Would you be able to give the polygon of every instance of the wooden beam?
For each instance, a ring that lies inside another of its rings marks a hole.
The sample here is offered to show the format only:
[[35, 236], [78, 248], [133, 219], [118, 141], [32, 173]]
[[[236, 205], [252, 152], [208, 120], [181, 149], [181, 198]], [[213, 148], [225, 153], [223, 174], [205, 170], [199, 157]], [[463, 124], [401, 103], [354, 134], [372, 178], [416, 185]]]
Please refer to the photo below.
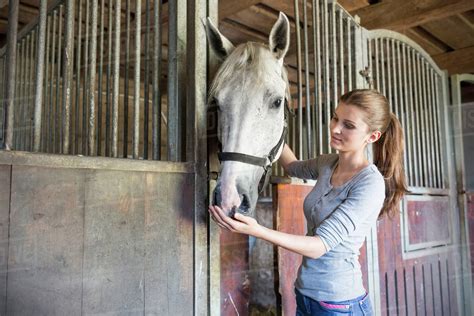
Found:
[[347, 11], [350, 12], [369, 6], [370, 4], [368, 0], [340, 0], [336, 1]]
[[219, 3], [219, 20], [221, 20], [231, 15], [246, 9], [262, 1], [260, 0], [237, 0], [239, 1], [231, 0], [220, 0]]
[[358, 15], [361, 19], [361, 25], [369, 29], [377, 29], [381, 28], [399, 31], [426, 23], [427, 22], [444, 18], [474, 9], [474, 1], [470, 0], [426, 0], [422, 1], [416, 0], [407, 0], [403, 1], [385, 1], [357, 10], [351, 13]]
[[440, 68], [448, 70], [450, 75], [455, 74], [470, 73], [474, 73], [474, 46], [473, 46], [458, 50], [451, 52], [432, 56], [434, 60]]
[[416, 42], [426, 50], [430, 55], [434, 55], [441, 54], [445, 52], [453, 50], [452, 47], [450, 47], [429, 33], [421, 27], [413, 27], [415, 28], [408, 29], [401, 32], [403, 34], [409, 37]]

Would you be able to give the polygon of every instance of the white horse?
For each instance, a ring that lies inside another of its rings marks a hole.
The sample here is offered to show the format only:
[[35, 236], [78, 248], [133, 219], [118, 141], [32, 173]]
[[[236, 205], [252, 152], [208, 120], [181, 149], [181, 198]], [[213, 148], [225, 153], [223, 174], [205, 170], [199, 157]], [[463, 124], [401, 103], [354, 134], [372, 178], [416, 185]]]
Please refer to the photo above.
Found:
[[289, 85], [283, 59], [288, 50], [290, 29], [288, 18], [281, 12], [271, 31], [268, 45], [250, 42], [235, 47], [227, 38], [222, 35], [208, 18], [206, 25], [207, 36], [213, 50], [222, 62], [212, 84], [209, 96], [210, 103], [218, 107], [218, 137], [222, 145], [222, 150], [219, 154], [221, 165], [217, 186], [214, 192], [214, 204], [220, 206], [231, 217], [236, 210], [246, 215], [252, 214], [257, 202], [259, 182], [271, 168], [271, 164], [277, 160], [283, 148], [286, 129], [285, 116], [285, 104], [289, 98]]

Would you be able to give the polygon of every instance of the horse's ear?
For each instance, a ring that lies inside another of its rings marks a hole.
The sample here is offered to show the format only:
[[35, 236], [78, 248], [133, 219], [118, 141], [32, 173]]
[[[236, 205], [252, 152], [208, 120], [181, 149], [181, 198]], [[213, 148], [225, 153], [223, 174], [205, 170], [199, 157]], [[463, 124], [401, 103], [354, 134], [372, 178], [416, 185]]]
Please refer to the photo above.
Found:
[[217, 28], [212, 22], [209, 16], [206, 20], [205, 26], [208, 39], [211, 47], [219, 59], [223, 60], [234, 50], [234, 46], [226, 37], [221, 34]]
[[277, 59], [283, 59], [287, 52], [289, 47], [290, 31], [290, 26], [289, 21], [287, 17], [284, 13], [280, 12], [279, 17], [277, 21], [274, 25], [271, 31], [269, 39], [269, 45], [271, 50], [275, 55]]

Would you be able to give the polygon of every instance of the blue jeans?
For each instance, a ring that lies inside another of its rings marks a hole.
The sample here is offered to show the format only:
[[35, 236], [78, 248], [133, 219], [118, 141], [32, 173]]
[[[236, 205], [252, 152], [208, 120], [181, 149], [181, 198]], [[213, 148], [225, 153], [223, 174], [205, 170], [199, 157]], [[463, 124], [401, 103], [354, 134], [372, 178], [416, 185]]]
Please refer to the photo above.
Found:
[[337, 302], [327, 301], [326, 302], [314, 300], [302, 294], [295, 288], [297, 308], [295, 316], [314, 316], [325, 315], [329, 316], [336, 315], [353, 315], [357, 316], [362, 315], [374, 315], [368, 294], [356, 298], [351, 300]]

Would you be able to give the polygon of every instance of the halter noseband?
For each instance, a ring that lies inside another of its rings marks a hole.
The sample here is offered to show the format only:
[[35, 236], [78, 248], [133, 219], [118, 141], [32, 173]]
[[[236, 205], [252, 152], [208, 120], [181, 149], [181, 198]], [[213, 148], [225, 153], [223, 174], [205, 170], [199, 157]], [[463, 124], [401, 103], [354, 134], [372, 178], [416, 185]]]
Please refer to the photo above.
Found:
[[287, 100], [285, 98], [285, 115], [284, 126], [281, 137], [276, 145], [270, 150], [269, 154], [263, 157], [254, 156], [241, 153], [237, 152], [219, 152], [218, 157], [220, 162], [227, 161], [235, 161], [257, 166], [261, 167], [265, 170], [262, 178], [264, 177], [263, 185], [260, 180], [258, 191], [259, 189], [259, 194], [265, 189], [268, 184], [271, 173], [271, 167], [280, 149], [284, 144], [288, 128], [287, 127], [287, 116], [286, 111], [290, 112]]

